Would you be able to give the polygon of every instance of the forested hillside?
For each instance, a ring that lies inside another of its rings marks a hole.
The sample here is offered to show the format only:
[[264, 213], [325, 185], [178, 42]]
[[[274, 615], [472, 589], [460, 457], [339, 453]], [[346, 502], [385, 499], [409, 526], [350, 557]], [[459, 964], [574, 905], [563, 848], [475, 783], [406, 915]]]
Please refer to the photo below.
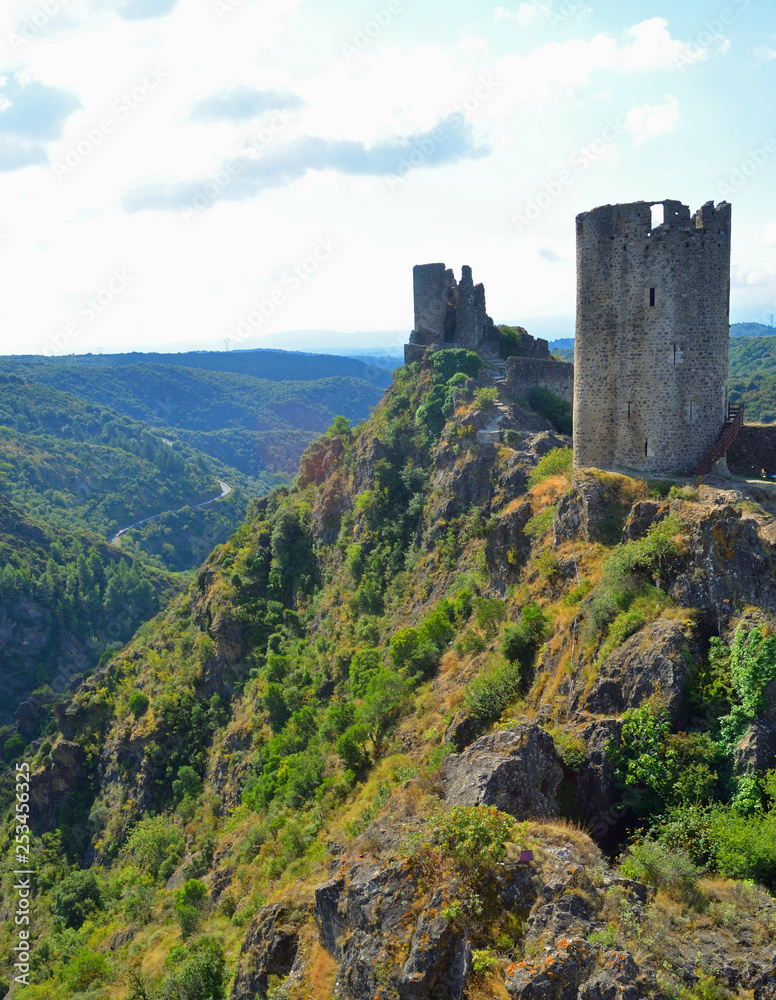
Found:
[[769, 423], [776, 421], [776, 340], [771, 337], [759, 336], [730, 341], [730, 380], [729, 384], [730, 398], [732, 402], [745, 401], [745, 421]]
[[[0, 358], [0, 369], [70, 393], [160, 429], [177, 431], [179, 438], [208, 455], [257, 479], [268, 473], [294, 474], [300, 455], [310, 440], [328, 427], [335, 415], [342, 413], [355, 422], [367, 417], [371, 406], [376, 405], [383, 391], [379, 386], [388, 373], [375, 369], [380, 383], [343, 375], [290, 381], [260, 379], [250, 374], [147, 363], [129, 365], [85, 364], [65, 360]], [[330, 359], [346, 367], [360, 364], [349, 359]]]
[[[776, 848], [776, 552], [776, 501], [767, 488], [652, 482], [590, 471], [571, 485], [569, 444], [541, 417], [512, 400], [469, 351], [447, 350], [395, 373], [393, 386], [368, 422], [354, 429], [339, 420], [304, 453], [295, 485], [262, 498], [245, 524], [208, 559], [189, 589], [89, 678], [57, 714], [58, 731], [30, 748], [36, 939], [30, 984], [16, 998], [236, 999], [519, 997], [721, 1000], [738, 995], [768, 1000], [776, 996]], [[10, 956], [14, 927], [7, 922], [1, 948]], [[4, 916], [10, 916], [11, 880], [3, 881]]]

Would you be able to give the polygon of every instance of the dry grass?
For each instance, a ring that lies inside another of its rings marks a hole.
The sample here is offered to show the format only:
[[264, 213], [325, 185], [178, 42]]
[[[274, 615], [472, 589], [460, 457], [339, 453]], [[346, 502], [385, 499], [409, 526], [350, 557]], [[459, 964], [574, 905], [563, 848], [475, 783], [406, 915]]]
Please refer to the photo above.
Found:
[[312, 948], [309, 961], [311, 994], [314, 1000], [329, 1000], [334, 994], [334, 988], [338, 966], [335, 960], [317, 941]]
[[555, 818], [544, 820], [531, 820], [527, 822], [526, 832], [527, 836], [537, 838], [544, 846], [561, 847], [567, 847], [571, 845], [579, 851], [585, 864], [592, 867], [602, 862], [602, 856], [600, 850], [588, 834], [579, 826], [573, 822], [564, 818]]

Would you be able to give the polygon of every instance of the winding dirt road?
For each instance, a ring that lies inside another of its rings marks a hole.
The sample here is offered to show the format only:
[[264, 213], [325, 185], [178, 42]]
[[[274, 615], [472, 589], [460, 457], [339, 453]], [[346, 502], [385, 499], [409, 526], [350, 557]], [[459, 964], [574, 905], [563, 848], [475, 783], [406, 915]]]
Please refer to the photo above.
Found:
[[[144, 519], [139, 520], [123, 528], [115, 535], [110, 540], [114, 545], [122, 535], [128, 531], [134, 528], [159, 518], [170, 511], [164, 511], [160, 513]], [[232, 492], [232, 488], [227, 484], [221, 480], [217, 480], [221, 488], [221, 493], [210, 500], [194, 505], [192, 509], [201, 508], [212, 504], [224, 498]], [[171, 512], [176, 513], [182, 511], [186, 507], [183, 507]]]

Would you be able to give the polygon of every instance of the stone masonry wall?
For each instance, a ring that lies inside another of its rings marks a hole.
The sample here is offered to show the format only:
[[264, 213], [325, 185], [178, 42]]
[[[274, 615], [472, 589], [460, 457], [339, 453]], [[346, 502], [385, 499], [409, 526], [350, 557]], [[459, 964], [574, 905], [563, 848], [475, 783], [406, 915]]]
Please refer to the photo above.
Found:
[[735, 441], [727, 453], [728, 469], [734, 474], [760, 477], [763, 472], [768, 476], [776, 476], [776, 424], [767, 425], [757, 424], [745, 424], [741, 429]]
[[527, 399], [532, 389], [538, 386], [545, 387], [570, 403], [573, 401], [574, 383], [574, 365], [547, 358], [543, 359], [531, 357], [514, 356], [507, 359], [505, 387], [509, 393], [518, 399]]
[[[730, 256], [730, 205], [708, 203], [692, 216], [682, 203], [668, 200], [661, 203], [639, 202], [627, 205], [604, 206], [577, 216], [577, 324], [575, 344], [574, 431], [574, 462], [577, 467], [623, 468], [655, 473], [690, 473], [716, 440], [723, 426], [727, 404]], [[652, 228], [651, 206], [663, 205], [664, 222]]]

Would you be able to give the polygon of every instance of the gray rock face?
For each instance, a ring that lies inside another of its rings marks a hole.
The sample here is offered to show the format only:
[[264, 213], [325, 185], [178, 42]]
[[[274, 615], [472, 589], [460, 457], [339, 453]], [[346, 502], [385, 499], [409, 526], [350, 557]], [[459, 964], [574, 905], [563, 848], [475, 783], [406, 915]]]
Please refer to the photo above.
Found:
[[737, 745], [735, 755], [736, 769], [742, 771], [751, 770], [761, 773], [776, 767], [776, 725], [760, 720], [756, 720], [750, 726]]
[[563, 777], [562, 769], [556, 758], [553, 740], [543, 729], [531, 724], [521, 724], [514, 728], [480, 738], [462, 753], [449, 756], [443, 765], [441, 779], [446, 802], [451, 805], [491, 805], [520, 819], [531, 817], [550, 817], [558, 814], [557, 797]]
[[681, 712], [684, 688], [690, 673], [692, 662], [701, 656], [694, 644], [686, 638], [677, 623], [661, 619], [643, 628], [614, 651], [602, 664], [599, 674], [584, 701], [584, 708], [596, 714], [614, 715], [638, 706], [657, 693], [665, 702], [672, 719], [676, 722]]
[[283, 906], [276, 904], [264, 908], [250, 925], [241, 949], [241, 963], [229, 1000], [265, 1000], [268, 988], [268, 979], [270, 975], [285, 976], [291, 971], [298, 952], [299, 941], [296, 927], [289, 923], [289, 911]]
[[509, 584], [519, 578], [521, 569], [530, 554], [532, 541], [522, 532], [532, 513], [531, 502], [525, 501], [515, 508], [497, 516], [487, 538], [485, 553], [487, 568], [493, 583]]
[[[404, 867], [384, 869], [365, 861], [343, 859], [334, 866], [330, 880], [316, 890], [314, 910], [322, 944], [339, 963], [335, 988], [336, 996], [356, 1000], [372, 1000], [381, 985], [390, 980], [400, 1000], [460, 1000], [471, 963], [471, 953], [466, 936], [441, 916], [442, 896], [438, 889], [416, 918], [413, 912], [419, 893]], [[412, 930], [408, 948], [406, 942], [408, 926]]]
[[585, 823], [591, 834], [599, 844], [604, 843], [615, 833], [623, 819], [625, 811], [620, 801], [622, 795], [616, 785], [614, 769], [606, 754], [606, 744], [611, 740], [618, 742], [623, 723], [615, 719], [604, 719], [591, 722], [581, 734], [586, 746], [584, 761], [578, 770], [576, 780], [576, 788], [579, 816]]
[[30, 778], [31, 821], [39, 832], [54, 829], [59, 821], [60, 808], [65, 799], [80, 785], [86, 762], [86, 754], [80, 744], [62, 740], [51, 749], [50, 762], [33, 773]]

